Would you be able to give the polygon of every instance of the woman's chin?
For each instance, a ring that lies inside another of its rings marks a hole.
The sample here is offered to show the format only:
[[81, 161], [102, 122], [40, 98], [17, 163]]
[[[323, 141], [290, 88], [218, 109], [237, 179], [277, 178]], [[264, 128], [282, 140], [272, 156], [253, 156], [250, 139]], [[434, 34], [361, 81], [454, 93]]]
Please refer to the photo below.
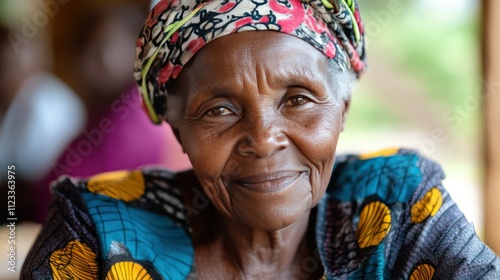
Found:
[[252, 209], [252, 211], [243, 211], [233, 214], [233, 218], [244, 225], [254, 230], [273, 231], [280, 230], [292, 225], [298, 221], [307, 213], [309, 213], [310, 208], [310, 204], [307, 200], [303, 202], [291, 205], [278, 207], [265, 207], [258, 209]]

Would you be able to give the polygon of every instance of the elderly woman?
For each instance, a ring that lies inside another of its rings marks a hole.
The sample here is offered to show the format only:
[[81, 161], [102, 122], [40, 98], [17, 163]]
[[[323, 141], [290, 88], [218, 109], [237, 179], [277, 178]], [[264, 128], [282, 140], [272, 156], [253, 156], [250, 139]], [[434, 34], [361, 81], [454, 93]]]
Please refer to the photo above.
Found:
[[55, 195], [50, 217], [32, 250], [23, 269], [23, 278], [30, 279], [295, 279], [441, 279], [500, 278], [500, 260], [480, 240], [441, 184], [444, 175], [436, 164], [409, 150], [387, 150], [370, 155], [335, 157], [337, 139], [344, 126], [354, 83], [365, 68], [364, 32], [357, 4], [352, 0], [162, 1], [151, 11], [137, 44], [136, 75], [147, 111], [155, 123], [168, 122], [191, 161], [193, 170], [177, 174], [161, 169], [148, 169], [100, 174], [83, 181], [64, 177], [52, 188]]

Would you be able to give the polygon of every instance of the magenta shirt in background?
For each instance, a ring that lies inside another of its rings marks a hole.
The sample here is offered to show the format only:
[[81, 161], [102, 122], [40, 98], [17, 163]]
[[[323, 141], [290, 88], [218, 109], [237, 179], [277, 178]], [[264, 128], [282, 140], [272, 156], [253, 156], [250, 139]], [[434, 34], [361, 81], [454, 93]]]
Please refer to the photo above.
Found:
[[[68, 175], [76, 177], [88, 177], [98, 173], [126, 169], [133, 169], [147, 165], [159, 165], [174, 171], [190, 168], [190, 163], [174, 136], [169, 126], [165, 122], [161, 125], [154, 125], [149, 119], [141, 107], [141, 102], [137, 88], [133, 87], [110, 105], [109, 111], [96, 121], [88, 125], [82, 132], [69, 146], [61, 156], [57, 162], [53, 164], [50, 172], [44, 181], [45, 186], [62, 175]], [[51, 195], [48, 187], [44, 187], [40, 197], [41, 204], [36, 206], [38, 210], [33, 213], [37, 216], [33, 219], [37, 222], [44, 222]]]

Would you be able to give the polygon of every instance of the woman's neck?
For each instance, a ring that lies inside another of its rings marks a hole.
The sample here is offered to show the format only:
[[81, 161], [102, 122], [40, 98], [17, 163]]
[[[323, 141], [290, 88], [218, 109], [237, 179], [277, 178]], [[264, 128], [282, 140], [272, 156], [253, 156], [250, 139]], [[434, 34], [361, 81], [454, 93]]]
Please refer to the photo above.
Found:
[[[271, 279], [267, 276], [277, 275], [281, 276], [293, 274], [293, 271], [302, 260], [308, 256], [311, 249], [306, 241], [307, 230], [309, 224], [310, 210], [294, 223], [285, 228], [273, 231], [258, 230], [249, 228], [229, 218], [221, 218], [222, 223], [216, 238], [216, 243], [224, 255], [231, 260], [235, 270], [236, 270], [247, 278], [264, 279]], [[292, 277], [284, 277], [289, 279]]]
[[[232, 219], [221, 214], [210, 204], [200, 209], [193, 203], [196, 199], [200, 200], [200, 188], [195, 187], [190, 190], [186, 188], [182, 189], [185, 203], [191, 210], [189, 217], [189, 223], [192, 229], [192, 236], [195, 249], [195, 261], [199, 279], [319, 279], [323, 274], [321, 262], [315, 253], [316, 247], [314, 236], [314, 228], [315, 220], [314, 209], [305, 213], [294, 223], [282, 229], [271, 231], [252, 229]], [[188, 172], [178, 174], [178, 179], [186, 186], [194, 186], [198, 184]]]

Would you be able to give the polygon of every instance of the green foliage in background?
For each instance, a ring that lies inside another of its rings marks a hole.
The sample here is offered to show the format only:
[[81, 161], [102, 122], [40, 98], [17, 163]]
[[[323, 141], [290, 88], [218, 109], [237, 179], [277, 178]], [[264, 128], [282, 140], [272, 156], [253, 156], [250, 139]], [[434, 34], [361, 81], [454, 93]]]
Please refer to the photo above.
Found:
[[[481, 82], [479, 48], [479, 33], [478, 7], [473, 5], [474, 9], [466, 12], [460, 17], [453, 15], [450, 11], [433, 9], [426, 6], [423, 1], [415, 0], [386, 0], [382, 1], [358, 0], [365, 25], [369, 23], [378, 22], [379, 29], [371, 28], [371, 31], [381, 31], [376, 34], [371, 34], [366, 29], [368, 42], [367, 47], [368, 57], [378, 56], [390, 63], [398, 75], [391, 78], [397, 79], [403, 77], [414, 79], [425, 90], [424, 97], [432, 104], [442, 108], [443, 112], [464, 104], [466, 98], [477, 90]], [[356, 94], [362, 92], [363, 100], [354, 99], [355, 103], [349, 119], [349, 125], [365, 129], [375, 129], [382, 126], [403, 126], [409, 122], [399, 113], [397, 109], [377, 100], [376, 86], [362, 83]], [[461, 122], [460, 129], [454, 129], [454, 133], [461, 134], [472, 134], [475, 130], [481, 108], [479, 107]], [[383, 17], [390, 9], [391, 5], [397, 5], [399, 13], [389, 13], [389, 19]]]

